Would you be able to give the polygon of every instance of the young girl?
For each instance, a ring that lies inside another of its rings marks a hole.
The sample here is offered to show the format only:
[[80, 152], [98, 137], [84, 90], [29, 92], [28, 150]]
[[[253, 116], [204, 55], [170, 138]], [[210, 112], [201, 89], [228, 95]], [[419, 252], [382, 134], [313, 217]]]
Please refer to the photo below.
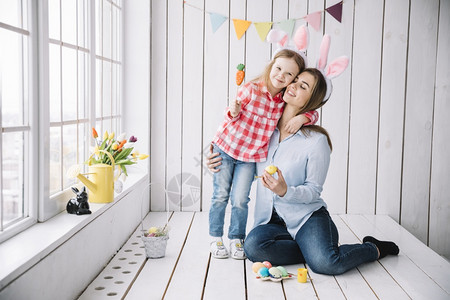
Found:
[[[214, 187], [209, 216], [209, 233], [212, 238], [210, 249], [212, 256], [216, 258], [228, 258], [228, 251], [222, 241], [225, 212], [229, 197], [232, 205], [230, 225], [228, 235], [230, 242], [231, 257], [235, 259], [245, 259], [243, 248], [248, 212], [249, 193], [255, 173], [255, 163], [265, 161], [267, 156], [268, 142], [282, 114], [284, 105], [282, 97], [282, 92], [304, 68], [305, 64], [301, 55], [294, 50], [284, 49], [277, 52], [261, 76], [243, 86], [238, 92], [237, 98], [230, 106], [226, 114], [225, 120], [218, 130], [213, 140], [213, 151], [220, 153], [223, 159], [220, 171], [214, 174], [213, 183]], [[312, 125], [317, 121], [317, 112], [313, 111], [296, 117], [284, 127], [294, 133], [309, 120]]]

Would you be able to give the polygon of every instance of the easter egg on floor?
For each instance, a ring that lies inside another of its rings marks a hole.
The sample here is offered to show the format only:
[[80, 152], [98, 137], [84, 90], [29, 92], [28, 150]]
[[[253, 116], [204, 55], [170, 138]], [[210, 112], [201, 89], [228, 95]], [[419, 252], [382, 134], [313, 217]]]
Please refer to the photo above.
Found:
[[258, 273], [259, 269], [263, 267], [265, 267], [265, 265], [263, 263], [259, 262], [255, 262], [254, 264], [253, 262], [252, 269], [254, 273]]
[[273, 278], [277, 279], [282, 277], [282, 273], [277, 267], [273, 267], [269, 269], [269, 275]]
[[277, 266], [277, 270], [278, 269], [281, 271], [282, 277], [286, 277], [288, 276], [288, 272], [287, 271], [284, 267], [280, 266]]
[[266, 261], [263, 262], [263, 263], [265, 267], [267, 267], [269, 270], [272, 266], [272, 264], [270, 262]]
[[263, 267], [258, 270], [258, 274], [263, 278], [268, 277], [269, 275], [269, 269], [265, 267]]

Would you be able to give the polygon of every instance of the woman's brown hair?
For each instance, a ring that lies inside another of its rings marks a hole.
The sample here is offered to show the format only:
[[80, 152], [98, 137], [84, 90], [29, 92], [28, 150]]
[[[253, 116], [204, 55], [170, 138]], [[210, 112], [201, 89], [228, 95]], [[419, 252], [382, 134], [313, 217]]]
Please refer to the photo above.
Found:
[[[324, 105], [327, 101], [323, 101], [326, 93], [327, 87], [326, 81], [322, 73], [318, 69], [314, 68], [308, 68], [303, 71], [308, 73], [314, 77], [315, 81], [314, 87], [313, 87], [310, 99], [302, 109], [299, 113], [300, 114], [304, 113], [309, 111], [316, 110]], [[318, 132], [324, 134], [327, 138], [327, 140], [331, 150], [332, 150], [332, 145], [330, 137], [326, 129], [320, 126], [316, 125], [310, 125], [301, 127], [301, 131], [305, 136], [309, 135], [310, 131]]]

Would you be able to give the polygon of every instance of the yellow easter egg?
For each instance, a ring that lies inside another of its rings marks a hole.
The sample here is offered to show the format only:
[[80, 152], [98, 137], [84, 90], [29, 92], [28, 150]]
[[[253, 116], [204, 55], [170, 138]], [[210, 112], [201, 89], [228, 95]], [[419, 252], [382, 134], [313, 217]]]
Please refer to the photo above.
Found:
[[272, 175], [277, 172], [277, 167], [273, 165], [270, 165], [265, 168], [265, 170], [271, 175]]

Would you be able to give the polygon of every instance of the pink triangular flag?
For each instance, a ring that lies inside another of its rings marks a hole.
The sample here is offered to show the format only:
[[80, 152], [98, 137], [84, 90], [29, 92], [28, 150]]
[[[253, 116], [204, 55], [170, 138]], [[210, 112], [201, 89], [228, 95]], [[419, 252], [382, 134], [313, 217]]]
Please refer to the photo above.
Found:
[[334, 5], [327, 8], [326, 9], [327, 12], [334, 17], [337, 21], [341, 22], [342, 18], [342, 6], [343, 2], [342, 1]]
[[320, 11], [318, 12], [312, 13], [306, 16], [306, 21], [317, 31], [319, 31], [321, 22], [321, 13]]

